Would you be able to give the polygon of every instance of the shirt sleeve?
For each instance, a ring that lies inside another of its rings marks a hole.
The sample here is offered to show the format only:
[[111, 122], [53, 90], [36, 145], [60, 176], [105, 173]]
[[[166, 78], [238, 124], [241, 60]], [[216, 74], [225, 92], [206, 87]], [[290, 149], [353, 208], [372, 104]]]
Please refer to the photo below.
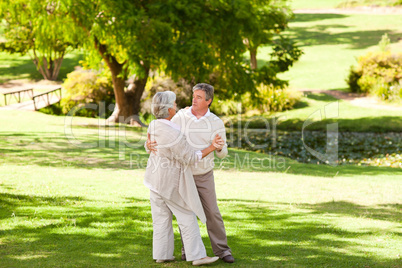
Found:
[[228, 153], [227, 144], [226, 142], [225, 144], [220, 152], [217, 149], [215, 152], [217, 157], [221, 159], [227, 156]]
[[221, 159], [227, 156], [228, 152], [226, 135], [226, 131], [223, 123], [219, 118], [219, 125], [218, 134], [221, 136], [225, 143], [221, 151], [219, 153], [218, 150], [215, 150], [216, 156]]

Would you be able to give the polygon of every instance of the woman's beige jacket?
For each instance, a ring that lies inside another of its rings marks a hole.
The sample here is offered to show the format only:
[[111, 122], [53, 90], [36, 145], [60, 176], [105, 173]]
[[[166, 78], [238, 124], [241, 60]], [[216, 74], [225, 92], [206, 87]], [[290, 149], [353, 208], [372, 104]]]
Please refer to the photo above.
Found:
[[190, 165], [200, 160], [201, 156], [200, 151], [190, 146], [187, 142], [185, 137], [178, 126], [170, 121], [163, 119], [158, 119], [151, 122], [148, 129], [152, 141], [155, 140], [158, 145], [156, 154], [151, 153], [149, 157], [145, 174], [144, 184], [153, 191], [159, 194], [163, 197], [185, 208], [193, 211], [204, 224], [206, 222], [206, 218], [193, 177]]

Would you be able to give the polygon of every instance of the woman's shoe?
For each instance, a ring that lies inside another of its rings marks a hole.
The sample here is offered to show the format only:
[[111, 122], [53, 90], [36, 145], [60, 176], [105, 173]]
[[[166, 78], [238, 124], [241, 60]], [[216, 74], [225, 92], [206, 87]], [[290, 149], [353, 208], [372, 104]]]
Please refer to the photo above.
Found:
[[175, 257], [174, 257], [170, 259], [158, 259], [157, 258], [156, 263], [162, 263], [170, 261], [174, 261], [175, 259]]
[[192, 265], [197, 266], [203, 265], [205, 264], [209, 264], [214, 262], [220, 259], [218, 258], [220, 257], [208, 257], [207, 255], [207, 257], [197, 260], [193, 261], [192, 264]]

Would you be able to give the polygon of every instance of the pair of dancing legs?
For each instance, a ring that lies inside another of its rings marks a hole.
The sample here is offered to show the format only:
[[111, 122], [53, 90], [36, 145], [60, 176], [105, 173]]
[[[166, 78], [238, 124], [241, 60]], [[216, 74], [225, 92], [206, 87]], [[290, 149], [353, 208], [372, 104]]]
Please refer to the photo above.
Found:
[[194, 261], [193, 264], [205, 264], [201, 261], [203, 259], [209, 263], [217, 260], [219, 258], [207, 258], [205, 247], [202, 241], [196, 216], [193, 212], [174, 203], [164, 198], [157, 193], [150, 191], [150, 196], [153, 224], [153, 259], [160, 260], [173, 260], [174, 244], [174, 236], [172, 222], [172, 214], [175, 214], [182, 236], [183, 243], [186, 253], [186, 261]]

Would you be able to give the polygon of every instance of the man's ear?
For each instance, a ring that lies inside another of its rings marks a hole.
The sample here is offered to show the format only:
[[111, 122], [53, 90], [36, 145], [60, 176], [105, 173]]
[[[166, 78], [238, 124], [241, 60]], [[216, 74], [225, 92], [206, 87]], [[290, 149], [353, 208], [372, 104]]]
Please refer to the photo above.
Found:
[[212, 97], [209, 101], [208, 106], [210, 106], [212, 101]]

